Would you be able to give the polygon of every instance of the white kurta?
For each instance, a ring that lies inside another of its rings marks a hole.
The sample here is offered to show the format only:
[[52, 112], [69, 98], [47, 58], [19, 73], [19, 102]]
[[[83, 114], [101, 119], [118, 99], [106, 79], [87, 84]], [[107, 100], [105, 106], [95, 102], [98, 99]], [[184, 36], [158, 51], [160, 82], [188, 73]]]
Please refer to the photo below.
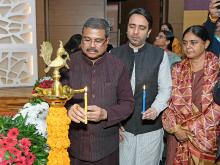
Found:
[[[161, 129], [154, 131], [137, 135], [136, 136], [133, 134], [125, 131], [125, 139], [124, 141], [120, 143], [120, 165], [159, 165], [160, 161], [161, 159], [162, 161], [162, 155], [164, 146], [163, 142], [163, 138], [164, 132], [162, 127]], [[168, 105], [168, 101], [170, 97], [172, 84], [170, 69], [168, 57], [166, 53], [164, 53], [164, 56], [162, 61], [160, 65], [158, 76], [158, 93], [151, 107], [154, 107], [157, 111], [158, 116]], [[131, 83], [133, 93], [135, 93], [135, 64], [134, 62], [134, 67], [132, 72]], [[138, 50], [134, 50], [135, 53]]]
[[120, 165], [159, 165], [160, 161], [161, 159], [162, 161], [162, 155], [164, 147], [163, 138], [164, 133], [163, 129], [159, 129], [159, 130], [137, 135], [136, 136], [133, 134], [128, 132], [124, 132], [125, 136], [125, 137], [124, 141], [120, 143]]

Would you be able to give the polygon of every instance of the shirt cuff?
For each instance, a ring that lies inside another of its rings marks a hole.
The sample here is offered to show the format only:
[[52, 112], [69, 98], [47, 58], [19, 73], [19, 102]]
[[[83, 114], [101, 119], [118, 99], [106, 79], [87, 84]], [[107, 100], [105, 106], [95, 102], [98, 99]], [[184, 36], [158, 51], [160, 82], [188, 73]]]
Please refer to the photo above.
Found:
[[156, 106], [157, 105], [153, 103], [151, 106], [152, 108], [156, 109], [157, 113], [157, 115], [158, 117], [160, 113], [168, 107], [166, 106], [162, 107]]

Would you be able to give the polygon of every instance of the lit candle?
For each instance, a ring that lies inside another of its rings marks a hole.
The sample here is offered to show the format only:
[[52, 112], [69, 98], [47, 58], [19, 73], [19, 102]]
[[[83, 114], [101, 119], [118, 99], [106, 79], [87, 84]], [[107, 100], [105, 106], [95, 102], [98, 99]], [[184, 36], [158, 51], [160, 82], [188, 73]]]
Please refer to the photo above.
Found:
[[146, 110], [146, 85], [143, 85], [143, 90], [142, 103], [142, 111], [140, 112], [144, 113]]
[[87, 124], [88, 123], [87, 114], [88, 106], [87, 108], [88, 104], [87, 93], [88, 88], [87, 90], [87, 85], [84, 89], [84, 111], [86, 116], [85, 117], [85, 122], [83, 123]]

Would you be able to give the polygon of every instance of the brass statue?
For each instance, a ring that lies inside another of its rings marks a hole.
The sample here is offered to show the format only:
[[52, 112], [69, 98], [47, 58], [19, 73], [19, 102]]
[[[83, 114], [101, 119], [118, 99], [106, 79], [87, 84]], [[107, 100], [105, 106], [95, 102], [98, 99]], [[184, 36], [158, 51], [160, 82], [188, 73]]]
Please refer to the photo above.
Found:
[[[33, 94], [36, 97], [41, 97], [50, 104], [49, 112], [46, 121], [47, 121], [47, 125], [48, 137], [47, 142], [50, 147], [49, 158], [47, 164], [50, 165], [54, 164], [54, 162], [58, 163], [58, 164], [65, 160], [64, 164], [69, 165], [70, 161], [68, 156], [67, 149], [70, 144], [68, 137], [68, 131], [70, 122], [70, 118], [67, 115], [67, 111], [64, 106], [67, 100], [71, 99], [76, 93], [84, 93], [84, 110], [86, 114], [88, 109], [87, 107], [88, 103], [87, 96], [87, 87], [81, 89], [75, 90], [66, 85], [63, 86], [60, 81], [61, 74], [59, 70], [64, 67], [69, 68], [67, 64], [67, 60], [70, 60], [69, 55], [65, 50], [61, 41], [59, 47], [57, 51], [56, 58], [52, 61], [51, 58], [53, 50], [52, 45], [48, 42], [44, 42], [41, 46], [41, 51], [40, 55], [43, 59], [47, 67], [45, 70], [46, 74], [50, 69], [54, 69], [52, 75], [53, 81], [53, 85], [48, 88], [44, 88], [38, 86], [33, 90], [37, 92]], [[87, 114], [83, 123], [88, 124], [87, 116]], [[54, 128], [59, 128], [61, 133], [55, 131], [54, 133]], [[62, 144], [64, 140], [66, 143]], [[59, 143], [61, 145], [55, 145]]]
[[57, 51], [57, 57], [52, 61], [51, 62], [51, 57], [53, 50], [51, 43], [47, 42], [43, 42], [43, 44], [41, 46], [41, 53], [40, 55], [43, 59], [45, 63], [48, 67], [44, 70], [46, 73], [49, 72], [50, 68], [54, 68], [58, 70], [63, 67], [65, 66], [65, 67], [69, 69], [68, 65], [66, 63], [67, 60], [70, 60], [69, 55], [65, 49], [64, 49], [62, 41], [60, 41], [60, 45]]
[[[66, 85], [62, 86], [60, 79], [61, 75], [59, 70], [64, 67], [68, 68], [69, 70], [69, 66], [67, 64], [67, 60], [70, 60], [68, 52], [64, 49], [62, 41], [60, 41], [60, 43], [59, 47], [57, 51], [56, 58], [53, 60], [51, 60], [52, 52], [53, 52], [53, 48], [50, 42], [43, 42], [41, 46], [40, 53], [40, 55], [43, 59], [47, 67], [44, 71], [47, 73], [51, 68], [55, 69], [53, 71], [52, 77], [54, 81], [53, 86], [51, 89], [47, 89], [38, 87], [35, 88], [36, 94], [33, 95], [35, 96], [39, 96], [41, 97], [52, 104], [56, 105], [61, 104], [59, 105], [64, 105], [66, 101], [70, 99], [77, 93], [86, 93], [87, 97], [87, 87], [77, 90], [75, 90]], [[86, 98], [86, 102], [87, 102], [87, 98]]]

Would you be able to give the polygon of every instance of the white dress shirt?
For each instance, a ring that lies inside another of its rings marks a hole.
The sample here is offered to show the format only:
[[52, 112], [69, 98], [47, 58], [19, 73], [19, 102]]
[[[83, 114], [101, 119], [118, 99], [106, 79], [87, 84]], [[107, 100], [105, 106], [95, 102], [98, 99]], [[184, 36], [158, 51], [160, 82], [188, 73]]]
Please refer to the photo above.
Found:
[[[170, 97], [172, 88], [172, 83], [170, 67], [169, 62], [168, 56], [166, 52], [164, 52], [163, 60], [162, 61], [160, 65], [158, 76], [158, 93], [154, 101], [151, 106], [152, 107], [156, 109], [158, 116], [168, 105], [168, 101]], [[131, 78], [131, 83], [133, 94], [135, 93], [135, 62], [134, 65]], [[137, 52], [137, 50], [134, 51]]]

